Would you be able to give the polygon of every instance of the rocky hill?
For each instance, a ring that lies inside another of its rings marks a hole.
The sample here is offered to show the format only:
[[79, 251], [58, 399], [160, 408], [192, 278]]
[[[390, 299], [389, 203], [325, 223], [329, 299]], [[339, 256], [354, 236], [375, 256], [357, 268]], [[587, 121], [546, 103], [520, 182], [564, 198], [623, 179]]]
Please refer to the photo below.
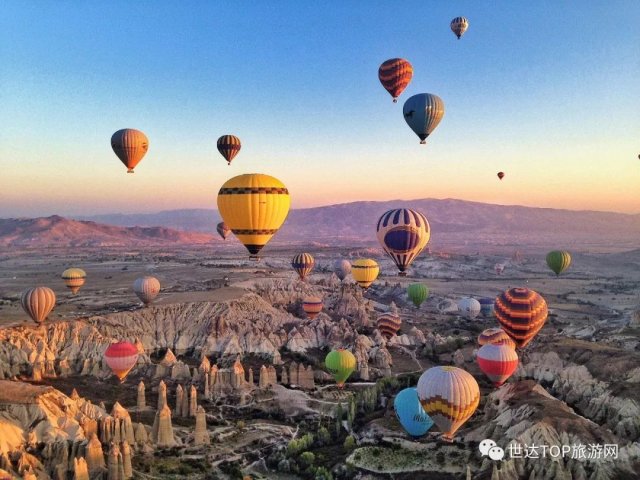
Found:
[[206, 244], [215, 241], [213, 235], [200, 232], [192, 233], [161, 227], [125, 227], [101, 224], [89, 221], [80, 221], [67, 219], [59, 216], [52, 216], [31, 219], [21, 218], [0, 219], [0, 247], [32, 247], [36, 248], [51, 247], [102, 247], [137, 246], [135, 247], [177, 244]]

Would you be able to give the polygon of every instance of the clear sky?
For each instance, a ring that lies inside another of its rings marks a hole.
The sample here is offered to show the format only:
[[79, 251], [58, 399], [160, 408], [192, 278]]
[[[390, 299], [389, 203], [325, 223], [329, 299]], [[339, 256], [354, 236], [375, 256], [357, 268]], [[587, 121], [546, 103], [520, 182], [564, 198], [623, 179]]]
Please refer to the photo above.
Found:
[[[0, 216], [142, 212], [195, 207], [215, 208], [217, 189], [230, 176], [251, 172], [269, 173], [288, 185], [294, 208], [360, 200], [433, 197], [563, 208], [640, 212], [640, 4], [637, 0], [564, 2], [552, 1], [286, 1], [37, 1], [7, 0], [0, 18]], [[402, 119], [402, 104], [411, 94], [431, 92], [443, 98], [447, 113], [424, 147]], [[110, 149], [111, 133], [125, 127], [141, 129], [150, 138], [150, 150], [131, 176]], [[414, 79], [396, 105], [378, 82], [377, 69], [382, 60], [403, 56], [414, 65]], [[214, 146], [218, 135], [233, 133], [242, 139], [243, 149], [229, 168]], [[469, 18], [470, 28], [459, 42], [449, 28], [450, 19], [460, 14]], [[501, 183], [495, 176], [500, 169], [507, 174]]]

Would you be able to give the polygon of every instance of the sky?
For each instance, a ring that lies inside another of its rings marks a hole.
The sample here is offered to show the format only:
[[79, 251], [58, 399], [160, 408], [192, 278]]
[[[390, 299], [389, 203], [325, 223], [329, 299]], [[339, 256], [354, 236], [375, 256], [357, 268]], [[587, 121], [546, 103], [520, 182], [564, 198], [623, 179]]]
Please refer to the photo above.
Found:
[[[453, 198], [503, 204], [640, 213], [640, 2], [635, 0], [602, 2], [424, 1], [148, 1], [31, 1], [7, 0], [0, 21], [0, 217], [148, 212], [182, 208], [215, 208], [218, 188], [231, 176], [253, 172], [271, 174], [287, 184], [294, 208], [367, 200]], [[401, 104], [416, 93], [436, 93], [445, 102], [446, 116], [424, 146], [405, 123]], [[123, 127], [143, 130], [150, 140], [150, 150], [131, 176], [110, 149], [110, 135]], [[395, 105], [376, 77], [379, 64], [390, 57], [404, 57], [414, 65], [414, 79]], [[216, 151], [216, 138], [229, 132], [241, 137], [243, 148], [230, 167]], [[450, 19], [461, 14], [469, 18], [469, 29], [459, 42], [449, 28]], [[495, 176], [499, 170], [507, 174], [501, 182]]]

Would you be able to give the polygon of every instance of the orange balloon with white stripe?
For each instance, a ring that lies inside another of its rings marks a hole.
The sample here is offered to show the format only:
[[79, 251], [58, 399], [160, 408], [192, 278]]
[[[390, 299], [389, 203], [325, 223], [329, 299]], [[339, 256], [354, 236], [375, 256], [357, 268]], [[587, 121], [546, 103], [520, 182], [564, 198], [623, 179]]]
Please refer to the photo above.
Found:
[[417, 387], [418, 396], [423, 408], [442, 432], [442, 438], [450, 443], [458, 429], [475, 413], [480, 401], [480, 390], [477, 382], [471, 374], [459, 368], [451, 366], [438, 366], [426, 370], [419, 379]]
[[516, 344], [503, 329], [499, 328], [490, 328], [484, 330], [478, 337], [478, 344], [481, 346], [488, 344], [492, 344], [497, 345], [504, 344], [510, 346], [515, 349], [516, 348]]
[[477, 362], [480, 368], [496, 387], [500, 386], [516, 371], [519, 361], [518, 356], [514, 348], [505, 344], [485, 344], [478, 350], [477, 357]]
[[303, 309], [309, 319], [314, 319], [322, 310], [323, 306], [323, 302], [321, 298], [314, 296], [306, 297], [303, 301]]
[[401, 326], [401, 318], [396, 314], [392, 312], [380, 314], [377, 319], [377, 328], [386, 339], [389, 340], [396, 335], [399, 330]]

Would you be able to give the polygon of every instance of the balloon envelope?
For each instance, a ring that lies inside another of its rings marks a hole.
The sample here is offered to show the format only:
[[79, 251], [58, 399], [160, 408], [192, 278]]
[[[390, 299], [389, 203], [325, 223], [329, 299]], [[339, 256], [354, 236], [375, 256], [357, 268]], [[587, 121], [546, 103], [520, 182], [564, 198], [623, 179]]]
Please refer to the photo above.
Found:
[[422, 374], [418, 382], [417, 389], [419, 399], [425, 411], [443, 433], [443, 439], [451, 442], [455, 433], [473, 414], [477, 408], [480, 400], [479, 386], [473, 376], [460, 368], [449, 366], [437, 366], [429, 369]]
[[571, 262], [571, 256], [569, 252], [565, 251], [552, 251], [547, 254], [546, 259], [547, 264], [552, 271], [558, 275], [564, 271], [570, 266]]
[[478, 337], [478, 343], [481, 347], [486, 344], [505, 344], [515, 349], [516, 348], [516, 344], [511, 338], [503, 329], [499, 328], [490, 328], [484, 330]]
[[315, 262], [314, 258], [311, 254], [307, 253], [301, 253], [294, 256], [291, 263], [292, 267], [296, 272], [299, 276], [300, 280], [304, 281], [314, 268]]
[[137, 362], [138, 355], [138, 351], [135, 345], [131, 344], [130, 342], [122, 341], [123, 342], [112, 343], [106, 350], [104, 356], [106, 362], [118, 379], [123, 382], [127, 375]]
[[497, 175], [500, 180], [502, 180], [503, 179], [505, 175], [504, 172], [498, 172]]
[[376, 279], [379, 273], [379, 266], [373, 259], [358, 259], [352, 263], [352, 275], [354, 279], [363, 289], [367, 289]]
[[425, 285], [421, 283], [413, 283], [408, 286], [407, 289], [408, 296], [409, 298], [418, 309], [424, 301], [428, 298], [429, 294], [429, 288]]
[[218, 234], [225, 240], [231, 233], [231, 231], [229, 227], [223, 222], [219, 222], [217, 225], [216, 229]]
[[385, 251], [392, 259], [400, 271], [400, 275], [404, 275], [406, 270], [417, 256], [423, 251], [430, 239], [430, 226], [425, 216], [414, 210], [402, 208], [387, 211], [379, 218], [376, 229], [378, 241]]
[[111, 146], [115, 153], [121, 161], [127, 168], [129, 173], [134, 173], [135, 166], [140, 162], [147, 152], [149, 147], [149, 140], [143, 132], [135, 129], [126, 128], [119, 130], [112, 135], [111, 140]]
[[351, 264], [348, 260], [344, 259], [339, 259], [335, 261], [334, 267], [334, 271], [338, 277], [341, 281], [345, 279], [348, 274], [351, 273]]
[[496, 298], [494, 307], [496, 316], [503, 329], [515, 342], [518, 347], [524, 347], [532, 340], [543, 327], [548, 315], [548, 310], [546, 302], [543, 297], [536, 292], [526, 288], [513, 288], [506, 291]]
[[28, 289], [23, 292], [21, 296], [21, 304], [26, 313], [31, 317], [33, 321], [39, 324], [45, 321], [45, 320], [54, 307], [56, 302], [56, 297], [54, 292], [50, 288], [42, 286]]
[[517, 369], [519, 360], [517, 354], [512, 346], [505, 344], [495, 344], [489, 343], [484, 345], [478, 350], [477, 357], [477, 361], [480, 368], [489, 378], [495, 386], [501, 386]]
[[321, 298], [314, 296], [305, 297], [303, 301], [303, 309], [306, 314], [310, 319], [314, 319], [321, 311], [323, 307], [323, 302]]
[[241, 143], [239, 138], [233, 135], [224, 135], [219, 137], [217, 141], [217, 148], [220, 153], [227, 161], [229, 166], [234, 158], [239, 152], [241, 148]]
[[476, 318], [479, 315], [481, 310], [481, 306], [479, 301], [473, 298], [469, 297], [465, 297], [460, 299], [458, 303], [458, 309], [465, 318], [472, 319]]
[[454, 34], [455, 34], [459, 40], [464, 33], [465, 33], [468, 28], [469, 24], [468, 20], [464, 17], [456, 17], [450, 22], [450, 27]]
[[282, 182], [272, 176], [261, 174], [244, 174], [230, 179], [221, 188], [218, 194], [217, 201], [218, 209], [224, 221], [249, 252], [251, 258], [256, 258], [260, 251], [278, 230], [284, 222], [289, 212], [290, 202], [289, 192]]
[[160, 291], [160, 283], [157, 278], [150, 276], [147, 276], [136, 279], [134, 282], [133, 287], [135, 293], [142, 302], [146, 305], [150, 304], [157, 296]]
[[383, 336], [388, 340], [395, 336], [399, 330], [401, 326], [401, 318], [396, 314], [389, 312], [382, 314], [378, 316], [377, 321], [377, 327]]
[[86, 272], [79, 268], [70, 268], [63, 271], [61, 276], [64, 281], [65, 285], [71, 290], [72, 294], [76, 294], [80, 288], [80, 287], [84, 285], [86, 276]]
[[413, 74], [413, 70], [412, 66], [407, 60], [400, 58], [394, 58], [384, 61], [379, 68], [378, 76], [382, 85], [389, 93], [393, 98], [394, 103], [397, 102], [397, 98], [411, 81]]
[[394, 400], [394, 409], [397, 417], [400, 423], [407, 433], [413, 437], [419, 437], [425, 434], [433, 426], [434, 422], [424, 410], [419, 400], [416, 388], [406, 388], [398, 393]]
[[444, 104], [441, 98], [436, 95], [427, 93], [422, 93], [410, 97], [405, 103], [403, 107], [403, 113], [405, 120], [409, 126], [416, 134], [420, 139], [422, 144], [426, 143], [426, 139], [438, 125], [442, 119], [445, 111]]
[[339, 387], [342, 387], [356, 367], [356, 360], [354, 355], [350, 351], [343, 349], [336, 349], [338, 350], [333, 350], [325, 357], [325, 365], [328, 371], [333, 375], [336, 382]]

